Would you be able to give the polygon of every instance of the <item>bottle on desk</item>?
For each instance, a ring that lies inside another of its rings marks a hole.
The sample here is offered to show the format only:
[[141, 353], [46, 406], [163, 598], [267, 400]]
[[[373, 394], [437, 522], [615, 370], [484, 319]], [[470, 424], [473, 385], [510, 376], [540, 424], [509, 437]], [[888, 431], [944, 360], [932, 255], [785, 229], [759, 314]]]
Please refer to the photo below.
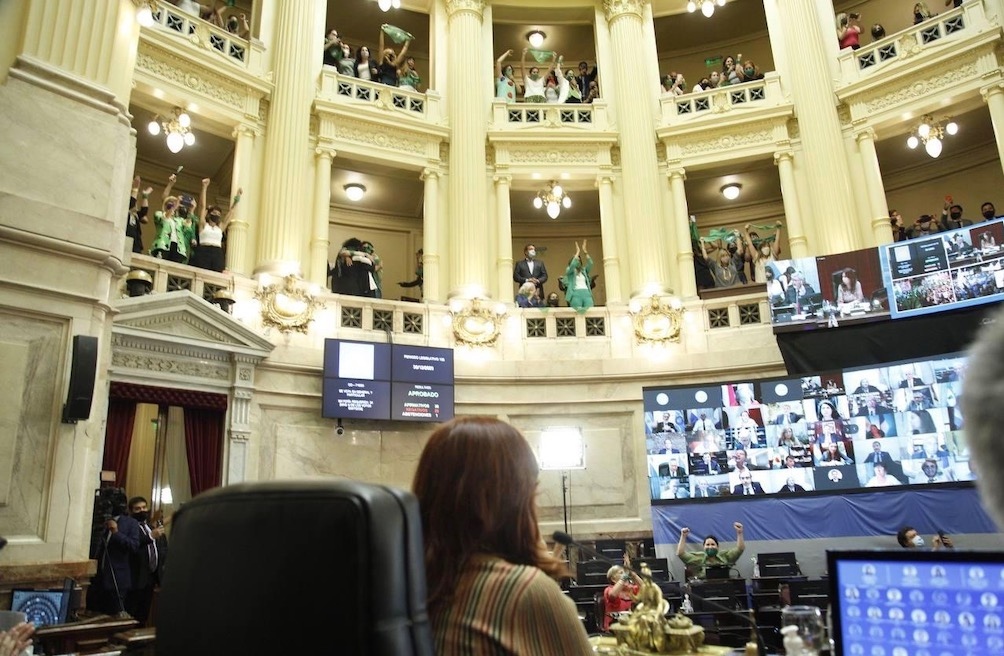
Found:
[[681, 612], [685, 614], [693, 613], [694, 609], [692, 603], [690, 599], [689, 594], [685, 594], [683, 600], [681, 604]]
[[758, 559], [755, 555], [751, 559], [753, 563], [753, 578], [760, 578], [760, 568], [758, 563]]

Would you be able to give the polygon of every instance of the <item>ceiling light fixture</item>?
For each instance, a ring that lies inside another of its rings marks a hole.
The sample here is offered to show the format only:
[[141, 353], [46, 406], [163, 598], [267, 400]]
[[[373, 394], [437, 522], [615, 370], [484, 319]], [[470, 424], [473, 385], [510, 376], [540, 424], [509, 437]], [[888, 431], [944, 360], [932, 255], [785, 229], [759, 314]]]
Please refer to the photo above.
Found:
[[935, 121], [931, 115], [925, 115], [918, 126], [908, 137], [907, 144], [910, 149], [915, 149], [922, 142], [928, 155], [933, 158], [939, 157], [943, 148], [943, 142], [945, 134], [952, 136], [958, 133], [959, 127], [951, 118], [946, 118], [947, 124], [943, 126], [940, 121]]
[[166, 136], [166, 144], [171, 153], [178, 153], [186, 146], [194, 146], [195, 138], [191, 128], [191, 117], [184, 111], [176, 106], [169, 117], [162, 119], [159, 115], [155, 115], [148, 125], [148, 132], [155, 137], [163, 132]]
[[538, 49], [542, 47], [547, 35], [543, 31], [535, 29], [529, 32], [526, 36], [529, 43], [532, 48]]
[[700, 1], [690, 0], [687, 5], [688, 12], [693, 13], [699, 8], [705, 17], [709, 18], [714, 14], [716, 5], [722, 7], [726, 4], [726, 0], [698, 0]]
[[738, 183], [730, 183], [723, 186], [720, 190], [722, 194], [726, 199], [731, 201], [735, 200], [739, 197], [742, 187], [742, 185]]
[[357, 183], [351, 183], [344, 185], [343, 188], [347, 197], [350, 201], [357, 202], [361, 200], [365, 195], [367, 190], [364, 185]]
[[391, 8], [398, 9], [401, 7], [401, 0], [377, 0], [380, 9], [385, 12], [389, 11]]
[[552, 219], [557, 219], [562, 208], [569, 209], [572, 204], [570, 198], [561, 185], [552, 180], [546, 188], [538, 192], [533, 200], [533, 204], [536, 209], [546, 208], [548, 216]]

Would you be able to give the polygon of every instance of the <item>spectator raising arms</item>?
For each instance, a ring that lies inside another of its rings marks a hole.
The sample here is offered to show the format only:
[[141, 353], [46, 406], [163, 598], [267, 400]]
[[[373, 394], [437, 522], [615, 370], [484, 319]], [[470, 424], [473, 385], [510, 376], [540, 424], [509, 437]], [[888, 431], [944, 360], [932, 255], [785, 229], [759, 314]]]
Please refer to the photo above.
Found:
[[[379, 37], [379, 50], [381, 58], [378, 68], [378, 76], [377, 81], [389, 86], [398, 86], [398, 64], [405, 55], [412, 39], [412, 35], [386, 23], [381, 26]], [[385, 48], [385, 34], [389, 35], [394, 41], [399, 43], [403, 41], [404, 45], [398, 53], [394, 52], [393, 48]]]
[[513, 50], [509, 49], [496, 60], [496, 87], [495, 98], [499, 100], [503, 100], [509, 103], [515, 102], [521, 87], [514, 80], [514, 70], [512, 64], [504, 64], [505, 60], [513, 54]]
[[839, 46], [841, 50], [849, 47], [855, 50], [860, 48], [860, 37], [861, 29], [858, 23], [860, 19], [860, 14], [856, 13], [846, 13], [842, 12], [837, 14], [836, 19], [836, 27]]
[[524, 48], [522, 52], [521, 65], [521, 73], [524, 80], [524, 86], [525, 90], [524, 101], [534, 103], [545, 103], [546, 99], [544, 87], [546, 75], [549, 75], [554, 68], [557, 57], [557, 53], [552, 53], [552, 61], [544, 77], [541, 76], [539, 67], [532, 65], [527, 75], [525, 62], [528, 48]]
[[204, 208], [199, 220], [199, 245], [192, 257], [191, 265], [219, 272], [225, 269], [225, 256], [222, 242], [234, 211], [241, 199], [244, 189], [239, 189], [230, 208], [224, 217], [221, 207], [215, 206], [207, 206], [206, 192], [210, 183], [210, 178], [202, 179], [202, 188], [200, 198], [200, 203]]

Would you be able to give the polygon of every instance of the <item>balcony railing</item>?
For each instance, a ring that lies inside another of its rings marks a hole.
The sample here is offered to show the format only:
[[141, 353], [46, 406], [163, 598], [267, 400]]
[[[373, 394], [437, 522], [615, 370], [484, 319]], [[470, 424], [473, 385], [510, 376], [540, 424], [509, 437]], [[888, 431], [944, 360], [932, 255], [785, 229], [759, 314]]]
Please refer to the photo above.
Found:
[[894, 62], [903, 61], [927, 50], [946, 47], [966, 35], [973, 35], [994, 27], [988, 20], [984, 0], [970, 0], [962, 6], [946, 12], [856, 50], [844, 49], [838, 56], [843, 83], [847, 84], [870, 76]]
[[205, 48], [239, 67], [261, 73], [263, 48], [261, 44], [240, 37], [166, 3], [158, 3], [153, 12], [154, 25], [152, 29], [180, 36], [186, 41]]
[[598, 99], [590, 104], [509, 103], [499, 100], [493, 101], [492, 107], [494, 129], [499, 130], [537, 128], [557, 128], [564, 127], [593, 130], [604, 130], [608, 128], [607, 100]]
[[364, 107], [371, 106], [388, 109], [431, 122], [438, 123], [441, 117], [439, 94], [432, 90], [422, 93], [399, 87], [392, 87], [376, 82], [364, 80], [351, 76], [340, 75], [333, 67], [324, 66], [321, 74], [319, 98], [330, 102]]
[[763, 79], [699, 92], [680, 95], [666, 93], [661, 97], [662, 116], [664, 124], [678, 124], [699, 118], [736, 110], [753, 109], [778, 106], [786, 102], [781, 91], [779, 74], [770, 71]]

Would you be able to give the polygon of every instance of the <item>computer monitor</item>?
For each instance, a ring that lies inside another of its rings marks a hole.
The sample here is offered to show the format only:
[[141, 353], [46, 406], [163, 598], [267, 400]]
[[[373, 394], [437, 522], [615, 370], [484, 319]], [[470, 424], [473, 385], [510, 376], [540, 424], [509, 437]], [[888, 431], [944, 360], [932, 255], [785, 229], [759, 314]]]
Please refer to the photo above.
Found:
[[731, 578], [732, 569], [731, 566], [725, 565], [707, 565], [705, 568], [705, 579], [710, 580], [718, 580]]
[[725, 579], [690, 584], [690, 599], [695, 612], [720, 612], [726, 609], [731, 610], [741, 610], [750, 608], [746, 587], [746, 581], [742, 579]]
[[598, 560], [586, 561], [577, 563], [577, 583], [580, 585], [606, 585], [608, 582], [607, 577], [607, 573], [611, 566], [606, 562]]
[[816, 606], [823, 610], [827, 609], [830, 603], [829, 588], [830, 585], [828, 579], [820, 580], [790, 581], [788, 584], [789, 594], [789, 598], [791, 605], [805, 605]]
[[632, 568], [640, 572], [643, 564], [648, 566], [654, 580], [668, 580], [670, 577], [668, 559], [664, 558], [653, 558], [636, 558], [631, 561]]
[[911, 550], [827, 552], [833, 631], [836, 653], [851, 656], [871, 654], [879, 647], [886, 653], [920, 653], [964, 655], [1003, 654], [1004, 647], [1004, 552], [927, 551]]
[[785, 577], [796, 576], [800, 574], [800, 570], [794, 552], [778, 552], [774, 553], [759, 553], [757, 556], [757, 563], [760, 577]]
[[56, 591], [48, 590], [13, 590], [11, 610], [25, 613], [27, 621], [39, 627], [66, 623], [68, 611], [68, 604], [71, 591], [65, 589]]

